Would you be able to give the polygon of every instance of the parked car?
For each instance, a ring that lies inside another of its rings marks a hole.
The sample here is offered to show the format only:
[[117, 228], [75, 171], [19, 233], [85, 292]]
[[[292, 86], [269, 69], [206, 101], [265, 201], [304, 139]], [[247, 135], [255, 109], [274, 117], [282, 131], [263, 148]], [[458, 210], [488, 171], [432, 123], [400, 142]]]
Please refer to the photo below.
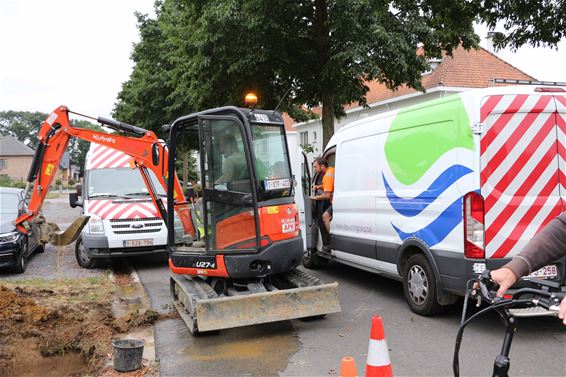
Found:
[[39, 230], [35, 224], [32, 224], [28, 235], [23, 234], [16, 229], [13, 223], [18, 215], [18, 205], [23, 199], [23, 190], [19, 189], [0, 187], [0, 268], [11, 268], [17, 273], [22, 273], [26, 270], [28, 258], [35, 252], [43, 252], [43, 246], [39, 240]]

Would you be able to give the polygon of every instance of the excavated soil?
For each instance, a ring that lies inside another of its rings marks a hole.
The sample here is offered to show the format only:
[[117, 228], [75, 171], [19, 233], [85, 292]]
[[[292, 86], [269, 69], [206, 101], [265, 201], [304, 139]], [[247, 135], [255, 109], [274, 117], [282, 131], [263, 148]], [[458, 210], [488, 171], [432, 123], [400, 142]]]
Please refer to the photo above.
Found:
[[14, 286], [0, 286], [0, 376], [74, 376], [94, 373], [105, 366], [108, 354], [111, 353], [111, 340], [114, 333], [112, 326], [113, 317], [108, 299], [96, 300], [102, 292], [93, 292], [88, 288], [57, 288], [51, 289]]
[[[115, 372], [108, 365], [111, 359], [112, 350], [111, 341], [116, 334], [125, 332], [132, 328], [148, 325], [161, 318], [154, 311], [135, 312], [123, 317], [116, 318], [112, 311], [112, 300], [114, 287], [109, 281], [83, 282], [74, 281], [65, 283], [53, 281], [48, 283], [32, 284], [5, 283], [0, 285], [0, 376], [72, 376], [95, 375], [113, 376]], [[139, 371], [119, 375], [140, 376], [153, 373], [145, 366]]]

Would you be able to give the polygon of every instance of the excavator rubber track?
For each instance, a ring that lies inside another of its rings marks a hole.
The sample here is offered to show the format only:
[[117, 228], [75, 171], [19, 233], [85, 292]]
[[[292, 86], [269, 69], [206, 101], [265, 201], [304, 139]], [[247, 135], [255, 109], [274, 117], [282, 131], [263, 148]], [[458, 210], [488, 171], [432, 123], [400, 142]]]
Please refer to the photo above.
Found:
[[208, 279], [197, 276], [175, 275], [171, 276], [171, 291], [175, 306], [189, 329], [194, 334], [243, 326], [309, 317], [320, 317], [324, 315], [341, 311], [338, 295], [338, 282], [324, 284], [321, 280], [302, 271], [296, 269], [289, 272], [269, 277], [262, 283], [249, 283], [249, 290], [237, 292], [230, 288], [226, 293], [218, 294], [209, 283]]

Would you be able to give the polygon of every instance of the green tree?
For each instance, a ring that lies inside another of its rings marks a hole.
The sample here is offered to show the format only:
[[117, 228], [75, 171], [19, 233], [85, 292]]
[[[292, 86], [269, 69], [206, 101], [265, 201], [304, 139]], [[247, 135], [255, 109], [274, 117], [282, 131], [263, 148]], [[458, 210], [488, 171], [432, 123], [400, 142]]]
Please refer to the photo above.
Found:
[[555, 46], [566, 36], [566, 2], [558, 0], [528, 0], [506, 1], [487, 0], [487, 1], [475, 1], [479, 17], [492, 29], [496, 29], [498, 25], [503, 27], [505, 31], [494, 32], [493, 43], [495, 48], [502, 48], [509, 45], [513, 50], [526, 44], [537, 47], [542, 45]]
[[282, 99], [281, 108], [297, 120], [303, 120], [313, 115], [304, 112], [301, 106], [313, 107], [322, 106], [323, 144], [327, 143], [334, 131], [334, 118], [344, 116], [344, 106], [353, 103], [366, 105], [367, 81], [375, 80], [394, 90], [403, 84], [422, 91], [421, 72], [428, 69], [428, 59], [441, 56], [443, 51], [449, 54], [457, 46], [468, 48], [476, 47], [479, 39], [473, 32], [473, 21], [484, 20], [492, 26], [503, 20], [507, 31], [496, 38], [498, 46], [540, 42], [554, 44], [564, 35], [564, 16], [559, 20], [550, 20], [552, 12], [564, 8], [563, 2], [543, 0], [548, 9], [541, 10], [534, 0], [522, 0], [511, 6], [497, 1], [473, 0], [396, 0], [387, 2], [371, 0], [316, 0], [291, 2], [280, 0], [219, 0], [212, 2], [193, 0], [164, 0], [156, 2], [156, 20], [138, 14], [141, 41], [135, 46], [132, 57], [136, 65], [128, 82], [124, 83], [115, 108], [115, 116], [154, 129], [165, 121], [169, 122], [180, 115], [222, 105], [241, 105], [244, 92], [254, 90], [260, 95], [259, 107], [274, 108]]
[[158, 135], [162, 135], [161, 126], [190, 111], [189, 107], [177, 105], [174, 109], [170, 96], [176, 85], [181, 83], [180, 78], [172, 76], [174, 66], [172, 60], [172, 45], [163, 32], [162, 2], [156, 1], [157, 20], [151, 19], [146, 15], [136, 13], [141, 41], [135, 45], [131, 57], [135, 65], [128, 81], [124, 82], [117, 98], [113, 113], [114, 118], [153, 131]]
[[0, 114], [0, 134], [13, 136], [21, 142], [36, 150], [38, 143], [37, 136], [41, 123], [47, 118], [48, 114], [38, 112], [16, 111], [2, 111]]
[[[37, 135], [42, 123], [48, 116], [48, 114], [40, 112], [14, 111], [4, 111], [0, 113], [0, 134], [13, 136], [23, 143], [37, 150], [38, 142]], [[73, 137], [69, 140], [68, 151], [69, 149], [71, 163], [80, 167], [82, 172], [86, 155], [90, 146], [90, 142]], [[101, 127], [95, 124], [85, 120], [73, 120], [70, 120], [74, 127], [85, 128], [98, 131], [104, 131]]]

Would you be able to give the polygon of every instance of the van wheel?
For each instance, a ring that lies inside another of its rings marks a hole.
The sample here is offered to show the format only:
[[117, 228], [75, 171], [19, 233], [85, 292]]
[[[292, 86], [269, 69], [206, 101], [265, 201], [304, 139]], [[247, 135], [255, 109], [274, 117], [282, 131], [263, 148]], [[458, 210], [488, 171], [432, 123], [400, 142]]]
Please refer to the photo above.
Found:
[[432, 268], [427, 258], [424, 254], [415, 254], [408, 259], [407, 266], [403, 275], [403, 285], [405, 298], [413, 312], [425, 316], [436, 314], [442, 311], [443, 307], [437, 301], [438, 296], [436, 284], [436, 279]]
[[15, 264], [14, 271], [15, 273], [20, 274], [24, 273], [27, 267], [28, 242], [28, 240], [26, 236], [23, 241], [22, 247], [18, 256], [16, 266]]
[[309, 269], [318, 269], [326, 266], [330, 261], [326, 258], [322, 257], [318, 255], [318, 251], [315, 249], [308, 249], [303, 252], [302, 262], [303, 266]]
[[100, 264], [100, 260], [96, 258], [92, 258], [88, 253], [87, 249], [84, 245], [80, 236], [76, 242], [75, 249], [75, 253], [76, 259], [79, 265], [80, 266], [87, 269], [92, 269], [97, 268]]

